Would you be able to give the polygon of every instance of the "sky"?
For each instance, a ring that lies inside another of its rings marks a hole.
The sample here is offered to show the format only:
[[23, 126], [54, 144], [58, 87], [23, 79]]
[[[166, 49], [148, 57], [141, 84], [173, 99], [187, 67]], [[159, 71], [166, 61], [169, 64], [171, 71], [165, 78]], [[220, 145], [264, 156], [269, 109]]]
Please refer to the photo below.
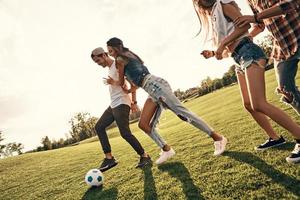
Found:
[[[208, 76], [212, 78], [222, 77], [233, 62], [231, 58], [220, 61], [213, 59], [206, 60], [200, 56], [200, 52], [205, 49], [211, 49], [210, 45], [204, 45], [202, 37], [195, 37], [199, 29], [199, 23], [193, 8], [192, 1], [174, 0], [66, 0], [0, 0], [0, 22], [1, 26], [0, 39], [0, 130], [4, 133], [5, 142], [20, 142], [24, 144], [26, 151], [41, 145], [41, 139], [47, 135], [51, 139], [65, 138], [70, 129], [69, 121], [77, 112], [87, 112], [96, 117], [100, 117], [109, 104], [109, 97], [108, 88], [102, 82], [102, 77], [107, 77], [107, 71], [94, 63], [90, 58], [91, 51], [95, 48], [101, 46], [106, 49], [106, 41], [112, 37], [120, 37], [125, 45], [141, 57], [152, 74], [162, 77], [168, 80], [174, 90], [178, 89], [185, 90], [199, 85], [201, 81]], [[143, 89], [138, 89], [138, 103], [141, 107], [147, 96]], [[244, 0], [237, 0], [244, 14], [252, 13]]]

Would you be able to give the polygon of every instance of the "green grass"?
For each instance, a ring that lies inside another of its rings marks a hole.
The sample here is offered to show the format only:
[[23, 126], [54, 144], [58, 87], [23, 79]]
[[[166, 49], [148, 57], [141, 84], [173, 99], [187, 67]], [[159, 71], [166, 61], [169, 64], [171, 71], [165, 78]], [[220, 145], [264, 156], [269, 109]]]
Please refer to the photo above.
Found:
[[[292, 136], [285, 130], [273, 123], [276, 131], [281, 134], [289, 141], [286, 145], [263, 152], [253, 152], [253, 147], [266, 139], [266, 135], [250, 117], [248, 113], [243, 109], [237, 85], [220, 90], [205, 96], [189, 101], [185, 105], [194, 112], [198, 114], [213, 127], [229, 138], [228, 151], [221, 157], [212, 157], [213, 149], [212, 140], [189, 124], [183, 122], [172, 113], [167, 111], [163, 114], [159, 127], [162, 135], [177, 152], [175, 158], [160, 166], [153, 165], [153, 167], [142, 170], [133, 168], [138, 160], [138, 156], [121, 137], [112, 137], [111, 142], [113, 153], [120, 163], [115, 168], [104, 173], [105, 181], [103, 188], [91, 189], [84, 182], [85, 173], [92, 168], [96, 168], [103, 157], [99, 142], [95, 137], [75, 146], [44, 152], [32, 153], [0, 160], [0, 200], [17, 199], [113, 199], [161, 199], [165, 200], [172, 199], [290, 199], [300, 199], [300, 165], [289, 164], [284, 160], [293, 148]], [[273, 92], [276, 86], [274, 70], [266, 72], [267, 86], [267, 95], [269, 100], [286, 111], [300, 125], [300, 119], [293, 110], [280, 103], [277, 96]], [[133, 131], [154, 160], [158, 158], [159, 149], [145, 134], [140, 131], [136, 123], [131, 125]], [[110, 134], [117, 135], [118, 129], [111, 129]]]

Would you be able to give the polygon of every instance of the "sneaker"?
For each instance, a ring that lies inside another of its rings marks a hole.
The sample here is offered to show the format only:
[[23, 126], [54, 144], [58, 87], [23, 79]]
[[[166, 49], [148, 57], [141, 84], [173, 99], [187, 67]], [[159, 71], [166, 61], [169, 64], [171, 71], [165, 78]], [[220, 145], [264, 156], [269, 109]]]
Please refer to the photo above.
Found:
[[286, 159], [287, 162], [292, 163], [296, 163], [300, 161], [300, 144], [298, 143], [297, 142], [293, 151], [291, 153]]
[[169, 159], [175, 155], [175, 152], [172, 148], [168, 151], [162, 151], [159, 158], [156, 160], [156, 164], [161, 164]]
[[117, 165], [118, 163], [115, 159], [114, 157], [110, 159], [106, 158], [105, 157], [102, 163], [99, 168], [100, 171], [103, 172], [108, 170]]
[[277, 146], [281, 145], [287, 142], [285, 140], [281, 135], [279, 139], [275, 140], [271, 138], [268, 139], [268, 141], [267, 139], [265, 143], [258, 145], [260, 146], [255, 147], [255, 150], [259, 151], [263, 150]]
[[228, 141], [227, 138], [226, 139], [223, 135], [222, 138], [223, 139], [219, 141], [215, 141], [214, 144], [215, 148], [214, 155], [217, 156], [221, 155], [225, 150], [225, 147]]
[[152, 164], [152, 160], [151, 160], [150, 156], [146, 157], [140, 157], [140, 160], [136, 167], [137, 168], [142, 168], [148, 165], [151, 165]]

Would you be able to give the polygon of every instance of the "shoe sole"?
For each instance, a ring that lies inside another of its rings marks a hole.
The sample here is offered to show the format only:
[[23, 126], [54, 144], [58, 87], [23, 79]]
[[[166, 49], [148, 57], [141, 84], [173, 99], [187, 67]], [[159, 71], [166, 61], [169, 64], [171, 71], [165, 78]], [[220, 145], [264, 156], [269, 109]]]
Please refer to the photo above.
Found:
[[102, 172], [104, 172], [116, 166], [118, 163], [116, 163], [114, 164], [109, 167], [102, 169], [98, 169]]
[[228, 144], [228, 139], [224, 137], [226, 141], [225, 145], [224, 146], [224, 150], [220, 153], [216, 154], [212, 154], [215, 156], [219, 156], [223, 154], [226, 149], [226, 145]]
[[292, 164], [300, 163], [300, 158], [291, 158], [287, 157], [286, 160], [288, 163], [294, 163]]
[[158, 163], [157, 162], [157, 161], [154, 162], [158, 165], [159, 165], [164, 163], [169, 160], [177, 154], [175, 152], [173, 155], [167, 158], [164, 162]]
[[253, 148], [257, 151], [263, 151], [271, 148], [285, 144], [287, 142], [282, 142], [284, 143], [277, 144], [266, 148], [260, 149], [256, 147]]
[[144, 164], [145, 165], [140, 166], [136, 166], [136, 168], [140, 168], [143, 169], [143, 168], [148, 166], [152, 166], [152, 161], [149, 161]]

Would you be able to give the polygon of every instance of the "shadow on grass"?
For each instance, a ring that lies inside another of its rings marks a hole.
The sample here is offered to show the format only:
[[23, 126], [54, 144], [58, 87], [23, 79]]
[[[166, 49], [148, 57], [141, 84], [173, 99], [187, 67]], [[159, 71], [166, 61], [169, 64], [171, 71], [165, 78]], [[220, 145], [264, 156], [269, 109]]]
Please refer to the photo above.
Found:
[[278, 146], [272, 148], [272, 149], [285, 150], [292, 151], [295, 145], [295, 142], [286, 142], [285, 144]]
[[144, 200], [157, 200], [158, 198], [157, 196], [155, 184], [152, 172], [152, 170], [151, 166], [147, 166], [143, 169], [144, 175]]
[[201, 190], [196, 186], [195, 186], [188, 170], [181, 162], [172, 162], [174, 163], [169, 163], [161, 165], [158, 167], [161, 171], [165, 171], [169, 173], [172, 177], [176, 178], [180, 181], [182, 185], [183, 191], [185, 194], [186, 199], [191, 200], [197, 199], [198, 200], [205, 199], [201, 194]]
[[100, 200], [98, 199], [105, 200], [116, 200], [118, 195], [118, 190], [116, 188], [112, 188], [105, 190], [104, 191], [102, 186], [98, 187], [90, 187], [85, 193], [81, 200]]
[[300, 196], [300, 189], [299, 191], [300, 180], [298, 180], [281, 172], [273, 167], [273, 166], [266, 163], [265, 162], [265, 161], [258, 157], [248, 152], [242, 152], [228, 151], [223, 153], [224, 156], [228, 156], [240, 162], [246, 163], [259, 170], [267, 176], [269, 177], [275, 182], [281, 185], [287, 189], [289, 191], [298, 196]]

